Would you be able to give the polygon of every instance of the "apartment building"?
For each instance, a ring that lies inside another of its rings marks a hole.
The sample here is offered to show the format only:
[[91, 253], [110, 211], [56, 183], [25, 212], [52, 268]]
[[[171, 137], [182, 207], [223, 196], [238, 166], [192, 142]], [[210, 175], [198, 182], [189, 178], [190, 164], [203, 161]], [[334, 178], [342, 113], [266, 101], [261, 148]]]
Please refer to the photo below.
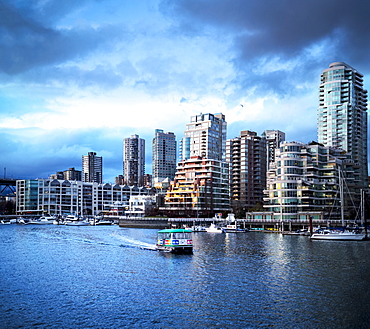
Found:
[[98, 156], [95, 152], [89, 152], [87, 156], [82, 156], [82, 177], [84, 182], [92, 182], [99, 183], [101, 184], [103, 180], [102, 167], [102, 157]]
[[49, 179], [40, 179], [36, 180], [17, 180], [16, 210], [17, 214], [30, 214], [39, 215], [44, 213], [48, 213], [52, 215], [75, 214], [84, 215], [97, 215], [118, 205], [122, 208], [128, 208], [130, 198], [134, 196], [148, 195], [152, 195], [153, 191], [144, 187], [140, 187], [114, 184], [102, 184], [86, 182]]
[[259, 136], [258, 137], [256, 132], [246, 130], [241, 132], [239, 137], [227, 140], [226, 145], [226, 160], [229, 164], [230, 168], [230, 190], [231, 204], [234, 212], [237, 213], [242, 209], [246, 210], [258, 206], [262, 207], [264, 194], [263, 194], [266, 187], [266, 140]]
[[131, 186], [131, 185], [142, 186], [144, 185], [145, 165], [145, 140], [141, 138], [135, 134], [128, 138], [125, 138], [123, 144], [123, 169], [124, 183]]
[[199, 156], [208, 159], [214, 159], [220, 161], [225, 161], [226, 155], [226, 140], [227, 124], [225, 120], [225, 116], [221, 113], [217, 114], [212, 114], [208, 113], [206, 114], [201, 114], [191, 117], [190, 123], [186, 125], [186, 129], [183, 137], [180, 142], [179, 149], [179, 161], [190, 159], [192, 157]]
[[207, 159], [196, 156], [178, 163], [174, 181], [171, 182], [164, 199], [164, 206], [160, 209], [170, 215], [197, 217], [213, 217], [215, 213], [226, 213], [231, 211], [229, 195], [229, 179], [228, 164], [219, 160]]
[[332, 219], [340, 219], [339, 170], [345, 177], [346, 184], [349, 189], [346, 195], [347, 215], [350, 213], [349, 201], [353, 198], [355, 187], [359, 185], [354, 174], [358, 166], [352, 161], [348, 155], [343, 154], [343, 150], [324, 146], [321, 144], [314, 142], [306, 144], [295, 142], [283, 142], [277, 152], [275, 161], [271, 166], [268, 172], [265, 202], [264, 208], [272, 214], [271, 220], [280, 222], [294, 220], [307, 217], [307, 213], [314, 212], [321, 213], [318, 217]]
[[318, 142], [326, 146], [340, 148], [350, 154], [354, 162], [359, 165], [359, 170], [356, 174], [364, 189], [368, 184], [368, 164], [367, 157], [368, 149], [367, 142], [368, 138], [367, 133], [367, 92], [363, 87], [363, 75], [347, 64], [342, 62], [334, 62], [326, 69], [321, 73], [321, 80], [319, 88], [319, 106], [317, 111], [318, 129]]

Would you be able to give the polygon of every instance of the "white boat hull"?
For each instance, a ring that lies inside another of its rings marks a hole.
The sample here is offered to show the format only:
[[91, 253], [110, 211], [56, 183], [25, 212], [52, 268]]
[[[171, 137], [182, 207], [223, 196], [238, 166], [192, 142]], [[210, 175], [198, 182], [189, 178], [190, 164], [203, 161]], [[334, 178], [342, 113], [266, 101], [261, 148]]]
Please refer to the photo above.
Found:
[[81, 221], [77, 221], [75, 222], [69, 222], [65, 223], [65, 225], [70, 226], [87, 226], [91, 224], [88, 222]]
[[31, 221], [26, 224], [30, 224], [43, 225], [48, 225], [53, 224], [53, 221], [49, 220], [51, 221], [47, 220], [41, 220], [39, 221]]
[[330, 232], [332, 233], [315, 233], [311, 235], [311, 239], [318, 240], [327, 240], [354, 241], [361, 241], [365, 239], [366, 238], [366, 234], [361, 233], [349, 232], [342, 232], [336, 233]]

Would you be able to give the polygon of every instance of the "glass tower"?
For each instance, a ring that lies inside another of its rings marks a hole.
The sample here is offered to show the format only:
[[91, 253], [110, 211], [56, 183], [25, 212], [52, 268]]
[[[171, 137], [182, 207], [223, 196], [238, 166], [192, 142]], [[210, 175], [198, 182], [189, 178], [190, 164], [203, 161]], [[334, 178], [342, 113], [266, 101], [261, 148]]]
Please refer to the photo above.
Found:
[[354, 161], [358, 166], [358, 171], [356, 170], [355, 174], [363, 187], [367, 186], [368, 171], [367, 156], [367, 91], [363, 89], [363, 75], [353, 68], [345, 63], [341, 62], [331, 63], [328, 69], [325, 69], [321, 75], [321, 81], [319, 89], [318, 126], [318, 142], [326, 146], [340, 148], [349, 153]]

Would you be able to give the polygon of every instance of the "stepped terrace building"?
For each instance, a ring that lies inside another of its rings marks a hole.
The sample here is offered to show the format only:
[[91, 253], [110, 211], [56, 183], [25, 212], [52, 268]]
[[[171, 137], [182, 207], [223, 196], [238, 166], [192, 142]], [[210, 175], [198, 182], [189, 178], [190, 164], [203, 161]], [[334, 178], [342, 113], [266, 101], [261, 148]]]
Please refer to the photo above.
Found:
[[[345, 177], [346, 185], [350, 188], [347, 197], [346, 206], [355, 195], [356, 186], [358, 187], [358, 182], [354, 173], [356, 169], [356, 165], [348, 156], [343, 154], [343, 150], [326, 147], [318, 143], [305, 144], [294, 142], [284, 142], [276, 153], [276, 158], [275, 162], [268, 171], [267, 183], [267, 187], [264, 207], [271, 213], [270, 220], [277, 222], [284, 222], [293, 220], [306, 219], [308, 213], [317, 213], [311, 217], [339, 220], [340, 216], [339, 199], [340, 201], [339, 188], [339, 169]], [[347, 207], [347, 216], [351, 209]]]
[[172, 181], [164, 199], [164, 206], [161, 210], [171, 216], [208, 217], [212, 217], [217, 213], [225, 213], [231, 211], [230, 207], [229, 192], [229, 180], [228, 163], [212, 159], [207, 159], [199, 157], [193, 157], [187, 160], [184, 160], [178, 163], [177, 170], [174, 181]]
[[16, 210], [18, 215], [27, 214], [39, 215], [46, 213], [53, 215], [73, 214], [84, 215], [96, 215], [113, 208], [117, 205], [124, 209], [129, 207], [129, 201], [132, 196], [151, 195], [153, 191], [144, 187], [140, 187], [114, 184], [103, 184], [75, 181], [48, 179], [39, 179], [37, 180], [17, 180]]

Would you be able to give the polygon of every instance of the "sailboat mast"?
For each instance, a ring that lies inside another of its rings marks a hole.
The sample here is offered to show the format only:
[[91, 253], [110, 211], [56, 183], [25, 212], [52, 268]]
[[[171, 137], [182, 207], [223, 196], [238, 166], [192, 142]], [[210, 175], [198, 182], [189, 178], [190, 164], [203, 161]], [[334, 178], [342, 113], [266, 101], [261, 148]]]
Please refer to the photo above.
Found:
[[339, 167], [338, 171], [339, 185], [340, 199], [341, 217], [342, 227], [344, 227], [345, 226], [344, 221], [344, 203], [343, 186], [343, 175], [341, 175], [341, 170]]

